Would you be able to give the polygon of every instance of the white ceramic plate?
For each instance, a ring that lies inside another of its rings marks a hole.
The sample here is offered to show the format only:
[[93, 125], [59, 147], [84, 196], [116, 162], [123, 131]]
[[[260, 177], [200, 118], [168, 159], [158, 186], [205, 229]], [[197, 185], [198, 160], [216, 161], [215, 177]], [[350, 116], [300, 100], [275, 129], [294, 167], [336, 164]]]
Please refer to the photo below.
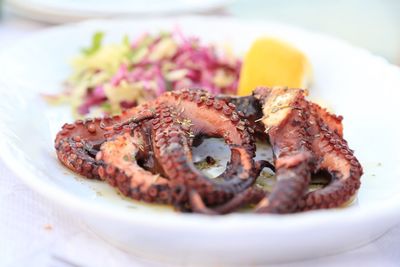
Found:
[[77, 21], [96, 18], [109, 18], [113, 17], [117, 18], [128, 17], [134, 18], [152, 15], [166, 15], [190, 13], [201, 13], [217, 11], [232, 2], [233, 0], [138, 0], [115, 0], [111, 1], [107, 0], [49, 0], [7, 0], [8, 6], [16, 13], [22, 16], [35, 20], [53, 23], [61, 23]]
[[[400, 220], [399, 119], [396, 110], [400, 88], [400, 70], [382, 59], [371, 55], [367, 52], [326, 36], [280, 25], [257, 22], [246, 22], [229, 19], [191, 17], [187, 18], [140, 21], [94, 21], [51, 29], [37, 34], [6, 50], [0, 56], [0, 154], [5, 162], [31, 187], [84, 219], [93, 230], [120, 247], [140, 255], [168, 261], [225, 264], [250, 264], [293, 260], [321, 256], [355, 248], [379, 236]], [[280, 37], [294, 43], [305, 52], [311, 61], [315, 78], [310, 97], [323, 99], [338, 113], [344, 115], [345, 137], [366, 169], [357, 202], [349, 208], [319, 211], [283, 216], [270, 215], [236, 214], [218, 217], [176, 213], [171, 211], [122, 199], [107, 185], [78, 178], [58, 163], [53, 147], [53, 140], [61, 124], [71, 120], [69, 109], [46, 106], [38, 94], [44, 92], [58, 92], [61, 88], [61, 83], [70, 72], [67, 62], [80, 48], [88, 43], [93, 32], [100, 30], [107, 32], [106, 42], [117, 41], [125, 34], [136, 36], [145, 31], [157, 32], [162, 29], [170, 29], [178, 24], [185, 33], [199, 35], [204, 42], [230, 43], [238, 53], [243, 53], [257, 36], [267, 34]]]

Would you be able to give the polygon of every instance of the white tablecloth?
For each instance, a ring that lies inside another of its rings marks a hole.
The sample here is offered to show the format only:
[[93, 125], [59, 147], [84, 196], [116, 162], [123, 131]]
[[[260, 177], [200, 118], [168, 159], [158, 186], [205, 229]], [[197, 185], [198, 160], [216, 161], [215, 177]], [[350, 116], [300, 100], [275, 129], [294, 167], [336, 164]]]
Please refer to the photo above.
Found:
[[[126, 253], [110, 245], [89, 231], [77, 218], [61, 209], [28, 188], [0, 161], [0, 266], [56, 266], [83, 266], [87, 267], [118, 266], [148, 266], [152, 267], [161, 266], [168, 266], [164, 263], [158, 263], [145, 259], [140, 259]], [[278, 266], [285, 267], [326, 266], [354, 266], [359, 265], [364, 267], [375, 266], [395, 267], [400, 266], [400, 227], [399, 225], [374, 242], [359, 249], [338, 255], [300, 262], [284, 264]], [[47, 27], [42, 24], [25, 21], [8, 16], [0, 24], [0, 48], [11, 44], [16, 40], [32, 32]]]

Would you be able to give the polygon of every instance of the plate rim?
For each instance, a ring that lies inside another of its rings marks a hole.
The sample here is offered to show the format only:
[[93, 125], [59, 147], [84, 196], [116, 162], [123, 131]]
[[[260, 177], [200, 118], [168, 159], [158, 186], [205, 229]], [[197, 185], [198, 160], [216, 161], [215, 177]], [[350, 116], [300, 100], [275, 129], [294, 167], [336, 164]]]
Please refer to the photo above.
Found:
[[54, 23], [76, 22], [91, 19], [102, 19], [119, 16], [120, 17], [127, 17], [140, 16], [141, 19], [148, 15], [152, 16], [159, 15], [184, 15], [188, 13], [195, 13], [199, 14], [207, 12], [212, 12], [223, 8], [233, 3], [236, 0], [213, 0], [202, 3], [198, 1], [192, 5], [180, 6], [177, 2], [173, 8], [164, 8], [154, 11], [142, 9], [138, 10], [128, 9], [130, 10], [113, 10], [97, 9], [89, 10], [86, 8], [80, 9], [62, 6], [54, 3], [50, 4], [48, 2], [32, 1], [27, 2], [23, 0], [9, 0], [5, 2], [7, 6], [12, 12], [28, 18], [43, 22]]

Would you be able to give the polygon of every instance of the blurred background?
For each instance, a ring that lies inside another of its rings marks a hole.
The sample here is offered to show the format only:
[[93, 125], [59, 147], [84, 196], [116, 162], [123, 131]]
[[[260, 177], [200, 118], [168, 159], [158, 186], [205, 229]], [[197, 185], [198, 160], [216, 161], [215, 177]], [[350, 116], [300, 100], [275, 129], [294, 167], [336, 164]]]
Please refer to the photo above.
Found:
[[154, 16], [172, 16], [188, 14], [201, 14], [206, 15], [229, 16], [245, 19], [251, 19], [268, 20], [291, 24], [315, 31], [322, 32], [341, 38], [355, 45], [363, 47], [375, 53], [384, 57], [393, 63], [400, 64], [400, 0], [235, 0], [148, 0], [144, 1], [134, 0], [14, 0], [0, 0], [1, 17], [0, 22], [0, 46], [5, 45], [28, 33], [59, 24], [91, 18], [130, 17], [136, 19]]

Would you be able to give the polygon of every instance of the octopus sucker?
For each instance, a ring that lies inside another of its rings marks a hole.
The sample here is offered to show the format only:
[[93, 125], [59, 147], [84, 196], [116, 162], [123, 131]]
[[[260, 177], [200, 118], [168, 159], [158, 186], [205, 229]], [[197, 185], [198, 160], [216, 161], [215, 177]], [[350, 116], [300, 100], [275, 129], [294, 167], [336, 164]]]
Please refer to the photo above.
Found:
[[[81, 120], [63, 125], [55, 139], [55, 147], [58, 158], [67, 168], [90, 179], [100, 179], [117, 188], [124, 195], [138, 201], [173, 205], [177, 211], [201, 213], [211, 215], [227, 214], [246, 207], [257, 213], [287, 213], [340, 207], [354, 198], [361, 183], [362, 167], [343, 136], [342, 116], [338, 116], [306, 99], [307, 90], [276, 87], [272, 88], [256, 88], [251, 96], [235, 97], [224, 95], [213, 95], [203, 89], [185, 89], [163, 93], [155, 100], [126, 110], [119, 116]], [[230, 159], [223, 173], [215, 179], [211, 179], [198, 169], [193, 162], [192, 149], [207, 137], [222, 138], [230, 150]], [[272, 190], [266, 191], [255, 182], [263, 169], [268, 168], [275, 172], [276, 182]], [[256, 139], [270, 144], [273, 154], [273, 163], [263, 159], [255, 161]], [[310, 191], [310, 185], [317, 173], [329, 173], [329, 181], [321, 188]]]
[[310, 113], [318, 119], [317, 121], [314, 121], [314, 123], [318, 123], [319, 126], [323, 125], [331, 131], [334, 132], [342, 138], [343, 136], [343, 127], [342, 123], [343, 117], [341, 116], [337, 116], [329, 112], [325, 109], [314, 103], [310, 102], [308, 102], [310, 107]]
[[[308, 101], [303, 96], [301, 100], [303, 104], [303, 113], [308, 115], [306, 122], [303, 126], [306, 130], [306, 136], [308, 140], [309, 148], [314, 159], [315, 165], [311, 170], [312, 174], [322, 170], [327, 171], [331, 176], [331, 182], [323, 188], [307, 193], [302, 198], [298, 203], [297, 211], [340, 207], [353, 198], [361, 183], [360, 179], [363, 172], [361, 165], [354, 156], [352, 150], [348, 147], [347, 143], [343, 138], [343, 134], [342, 117], [331, 114], [316, 104]], [[290, 94], [294, 91], [302, 91], [298, 89], [286, 89], [286, 95]], [[286, 97], [283, 92], [280, 97]], [[278, 91], [283, 89], [274, 89]], [[262, 91], [266, 89], [258, 89]]]
[[264, 201], [256, 207], [256, 212], [263, 213], [287, 213], [292, 212], [297, 208], [297, 204], [307, 190], [311, 177], [311, 173], [313, 166], [315, 160], [310, 150], [310, 145], [304, 128], [298, 126], [307, 124], [308, 117], [303, 110], [305, 107], [302, 102], [303, 92], [299, 90], [295, 91], [286, 92], [287, 89], [274, 89], [260, 88], [254, 91], [255, 96], [263, 105], [263, 117], [261, 121], [267, 130], [272, 148], [275, 161], [275, 173], [277, 182], [268, 197], [268, 201]]
[[[98, 172], [100, 165], [96, 158], [96, 153], [99, 151], [101, 144], [111, 137], [131, 130], [139, 123], [152, 117], [152, 113], [145, 107], [138, 107], [122, 116], [109, 117], [83, 120], [78, 120], [71, 124], [64, 124], [61, 131], [56, 135], [55, 142], [55, 147], [59, 160], [67, 167], [71, 170], [91, 179], [100, 179]], [[119, 126], [123, 119], [130, 120], [126, 127]], [[119, 127], [114, 127], [116, 125]]]
[[[190, 114], [181, 113], [179, 117], [175, 117], [171, 115], [176, 107], [170, 107], [165, 104], [160, 106], [156, 113], [159, 114], [158, 119], [163, 125], [153, 130], [153, 136], [156, 136], [153, 141], [154, 151], [163, 169], [163, 173], [173, 182], [184, 186], [186, 196], [182, 196], [181, 201], [187, 201], [192, 191], [196, 191], [196, 196], [199, 195], [207, 205], [213, 205], [225, 202], [228, 199], [232, 198], [235, 193], [242, 191], [252, 185], [257, 177], [252, 171], [254, 163], [254, 151], [248, 147], [248, 143], [244, 143], [236, 136], [238, 131], [232, 124], [231, 138], [224, 135], [225, 142], [230, 142], [231, 154], [231, 159], [230, 164], [237, 164], [235, 173], [227, 180], [219, 183], [210, 179], [196, 168], [192, 160], [191, 150], [193, 138], [191, 134], [193, 132], [200, 134], [207, 134], [209, 130], [203, 127], [207, 124], [206, 120], [200, 128], [196, 128], [196, 124], [189, 123], [183, 124], [182, 122], [194, 120], [197, 113], [194, 111]], [[214, 136], [222, 132], [222, 127], [226, 127], [226, 121], [213, 118], [215, 130]]]
[[[281, 213], [340, 207], [353, 198], [361, 184], [360, 178], [363, 172], [360, 164], [353, 154], [347, 143], [343, 138], [343, 127], [342, 123], [343, 117], [334, 115], [318, 105], [305, 99], [307, 92], [301, 89], [278, 88], [258, 88], [254, 91], [252, 96], [242, 97], [236, 97], [222, 96], [226, 101], [235, 103], [243, 117], [249, 119], [255, 129], [264, 129], [266, 135], [258, 136], [263, 140], [267, 139], [272, 146], [275, 158], [275, 165], [277, 180], [277, 184], [269, 196], [264, 198], [256, 207], [256, 212], [274, 212]], [[295, 159], [297, 154], [292, 152], [297, 146], [299, 150], [297, 156], [308, 160], [307, 164], [303, 161], [297, 161], [301, 164], [290, 173], [293, 179], [280, 179], [281, 172], [279, 155], [290, 153], [289, 159]], [[322, 170], [330, 173], [331, 181], [324, 187], [311, 192], [304, 191], [310, 180], [310, 176]], [[284, 133], [285, 125], [293, 130], [287, 130], [289, 135]], [[294, 206], [286, 203], [298, 203]], [[297, 112], [298, 118], [294, 117]]]
[[118, 136], [114, 139], [103, 143], [97, 157], [97, 159], [103, 163], [101, 174], [102, 178], [113, 186], [117, 187], [122, 194], [137, 200], [142, 200], [146, 202], [155, 202], [165, 204], [171, 203], [171, 194], [170, 181], [159, 175], [146, 170], [137, 164], [139, 148], [135, 134], [125, 133], [125, 134]]
[[[332, 205], [338, 207], [349, 201], [361, 185], [360, 178], [362, 176], [363, 172], [361, 165], [353, 155], [353, 152], [348, 148], [347, 144], [337, 132], [325, 128], [324, 130], [319, 130], [325, 134], [320, 134], [318, 138], [314, 138], [312, 142], [312, 149], [315, 156], [316, 154], [318, 165], [315, 167], [319, 170], [326, 170], [331, 176], [331, 182], [323, 188], [314, 191], [307, 194], [299, 206], [299, 210], [328, 208]], [[325, 144], [325, 146], [321, 146], [321, 142]]]

